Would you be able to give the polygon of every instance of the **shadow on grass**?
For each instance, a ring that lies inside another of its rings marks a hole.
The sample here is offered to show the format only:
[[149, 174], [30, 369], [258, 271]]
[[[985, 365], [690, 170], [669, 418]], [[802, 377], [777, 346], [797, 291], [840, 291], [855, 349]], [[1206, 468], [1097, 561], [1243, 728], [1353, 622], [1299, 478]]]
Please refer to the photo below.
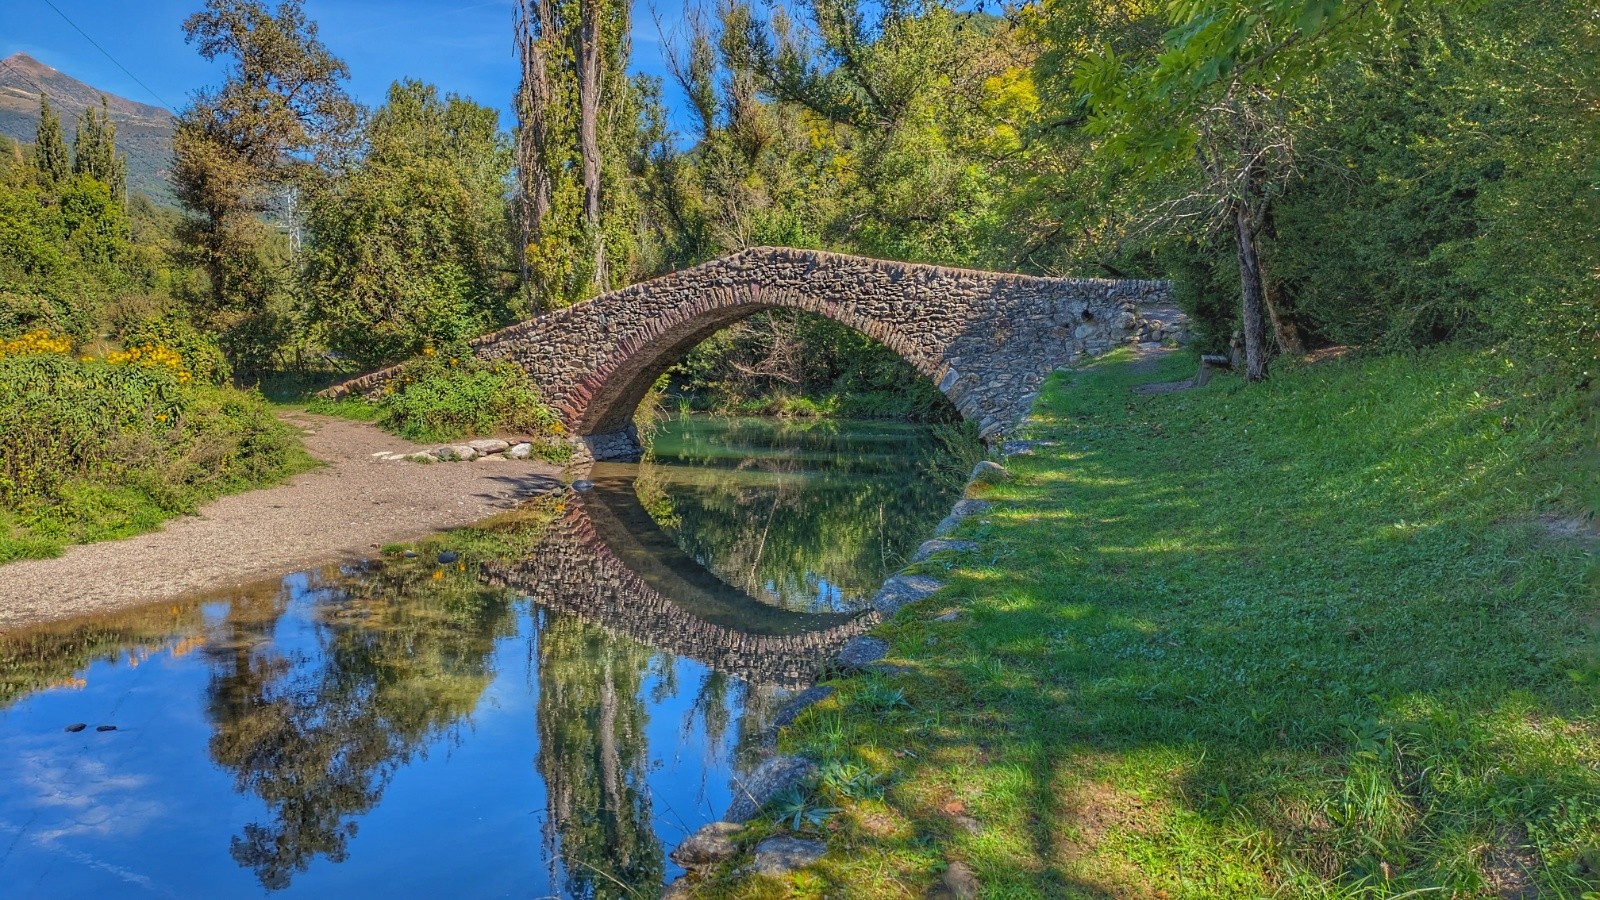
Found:
[[[1116, 360], [1052, 384], [1037, 406], [1032, 436], [1059, 443], [1011, 463], [1017, 481], [990, 491], [998, 508], [961, 535], [984, 540], [981, 554], [927, 564], [951, 580], [934, 604], [964, 608], [961, 620], [939, 624], [913, 609], [887, 629], [897, 657], [919, 670], [903, 681], [905, 708], [871, 710], [859, 683], [842, 683], [840, 704], [803, 720], [788, 742], [825, 759], [859, 759], [894, 778], [888, 802], [848, 802], [843, 833], [852, 850], [823, 865], [831, 885], [891, 884], [867, 873], [890, 871], [906, 883], [926, 883], [942, 857], [968, 860], [992, 896], [1425, 896], [1574, 896], [1594, 887], [1600, 855], [1600, 691], [1581, 666], [1596, 645], [1595, 557], [1583, 543], [1554, 541], [1533, 523], [1542, 500], [1587, 491], [1595, 473], [1567, 466], [1593, 423], [1543, 416], [1549, 401], [1506, 373], [1495, 357], [1451, 351], [1418, 357], [1334, 361], [1251, 389], [1226, 381], [1186, 394], [1134, 396], [1133, 382], [1171, 380], [1183, 360], [1133, 376]], [[875, 815], [901, 827], [866, 827]]]

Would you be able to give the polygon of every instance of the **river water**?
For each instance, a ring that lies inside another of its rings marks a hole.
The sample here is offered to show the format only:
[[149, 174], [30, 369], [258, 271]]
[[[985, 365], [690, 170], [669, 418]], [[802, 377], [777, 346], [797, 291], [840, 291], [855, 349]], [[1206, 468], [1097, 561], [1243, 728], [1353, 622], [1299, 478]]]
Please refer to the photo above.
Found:
[[311, 570], [211, 596], [0, 634], [0, 897], [362, 895], [378, 890], [393, 896], [646, 896], [679, 874], [666, 852], [729, 805], [732, 779], [756, 765], [771, 719], [838, 643], [863, 628], [855, 614], [955, 501], [963, 465], [961, 442], [932, 429], [900, 424], [837, 422], [790, 425], [761, 420], [685, 417], [660, 426], [651, 461], [595, 466], [592, 489], [540, 498], [498, 520], [371, 561]]

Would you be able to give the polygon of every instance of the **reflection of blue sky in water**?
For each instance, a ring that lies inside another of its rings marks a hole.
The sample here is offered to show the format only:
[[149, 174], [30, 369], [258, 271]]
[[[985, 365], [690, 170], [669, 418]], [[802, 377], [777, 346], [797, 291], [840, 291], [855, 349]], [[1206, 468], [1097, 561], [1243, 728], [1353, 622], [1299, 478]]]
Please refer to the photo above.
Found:
[[[237, 790], [236, 773], [213, 760], [219, 703], [207, 693], [238, 652], [289, 691], [313, 689], [305, 676], [324, 672], [359, 681], [337, 659], [368, 639], [357, 626], [341, 626], [354, 643], [333, 636], [328, 615], [344, 596], [299, 574], [283, 580], [283, 595], [265, 602], [279, 610], [256, 636], [238, 642], [238, 630], [227, 625], [235, 603], [209, 603], [199, 626], [206, 643], [170, 640], [122, 651], [114, 662], [95, 661], [61, 686], [38, 691], [0, 710], [0, 893], [6, 897], [115, 896], [261, 896], [261, 884], [230, 855], [230, 842], [250, 823], [271, 823], [275, 810], [249, 790]], [[742, 711], [748, 698], [765, 710], [782, 696], [726, 679], [722, 692], [707, 691], [708, 679], [721, 679], [693, 661], [666, 657], [630, 640], [519, 603], [484, 663], [490, 678], [464, 716], [425, 732], [413, 747], [391, 742], [392, 759], [378, 761], [373, 782], [376, 802], [355, 816], [342, 863], [317, 855], [290, 882], [288, 894], [356, 897], [386, 886], [408, 896], [451, 896], [470, 883], [474, 894], [559, 895], [568, 892], [568, 871], [546, 858], [547, 787], [538, 773], [540, 685], [593, 668], [594, 659], [541, 660], [539, 636], [560, 621], [608, 665], [633, 665], [638, 691], [622, 702], [639, 710], [644, 731], [633, 740], [651, 829], [667, 848], [726, 808]], [[576, 782], [584, 782], [584, 761], [544, 760], [546, 765], [568, 766]], [[436, 674], [424, 671], [413, 689], [425, 694]], [[663, 858], [655, 864], [669, 877], [677, 871]], [[88, 723], [83, 733], [62, 731], [73, 722]], [[97, 733], [99, 724], [117, 724], [117, 732]], [[562, 666], [562, 673], [539, 672], [541, 665]], [[395, 720], [375, 726], [405, 732]], [[351, 708], [362, 708], [361, 685]]]

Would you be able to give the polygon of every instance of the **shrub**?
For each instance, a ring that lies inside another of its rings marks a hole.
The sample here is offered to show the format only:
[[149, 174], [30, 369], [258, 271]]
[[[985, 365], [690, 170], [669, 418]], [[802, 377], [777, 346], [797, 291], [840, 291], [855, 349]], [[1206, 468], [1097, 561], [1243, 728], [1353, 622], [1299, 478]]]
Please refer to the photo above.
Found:
[[195, 381], [178, 352], [159, 344], [133, 348], [100, 358], [70, 356], [68, 341], [37, 332], [0, 344], [0, 420], [8, 424], [0, 433], [0, 503], [7, 509], [0, 535], [0, 561], [52, 552], [63, 543], [135, 534], [219, 494], [275, 481], [309, 465], [289, 429], [276, 421], [258, 396]]
[[400, 376], [380, 401], [379, 426], [416, 441], [440, 441], [481, 434], [506, 433], [548, 438], [558, 437], [563, 430], [557, 415], [541, 401], [528, 376], [512, 363], [480, 361], [463, 346], [426, 354], [405, 365]]
[[169, 348], [180, 357], [184, 368], [196, 379], [213, 384], [221, 384], [228, 380], [230, 371], [218, 340], [214, 335], [201, 332], [182, 320], [169, 317], [142, 320], [127, 328], [123, 335], [123, 345], [130, 349], [158, 347]]

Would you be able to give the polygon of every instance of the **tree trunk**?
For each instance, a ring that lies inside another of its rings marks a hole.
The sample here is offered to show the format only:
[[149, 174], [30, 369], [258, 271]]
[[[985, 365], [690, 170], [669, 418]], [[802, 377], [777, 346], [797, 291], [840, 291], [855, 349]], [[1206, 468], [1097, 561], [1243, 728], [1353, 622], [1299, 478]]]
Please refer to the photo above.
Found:
[[1247, 381], [1260, 383], [1268, 374], [1263, 284], [1257, 251], [1255, 228], [1247, 204], [1241, 200], [1234, 203], [1234, 214], [1242, 293], [1242, 328], [1244, 336]]
[[522, 72], [517, 97], [516, 110], [519, 120], [516, 148], [516, 163], [518, 174], [518, 229], [519, 233], [518, 264], [522, 285], [534, 311], [539, 311], [528, 255], [529, 246], [542, 240], [545, 220], [552, 207], [552, 188], [549, 167], [551, 106], [554, 101], [549, 65], [551, 34], [557, 25], [550, 0], [524, 0], [518, 7], [515, 25]]
[[600, 7], [603, 0], [582, 0], [575, 50], [579, 99], [579, 138], [581, 158], [585, 227], [594, 251], [594, 284], [603, 292], [609, 285], [603, 232], [601, 228], [601, 165], [599, 139], [599, 114], [602, 86]]
[[[1295, 319], [1283, 311], [1277, 284], [1271, 277], [1264, 263], [1258, 259], [1258, 267], [1262, 271], [1263, 297], [1265, 307], [1273, 329], [1279, 351], [1289, 356], [1302, 356], [1306, 352], [1302, 335]], [[1270, 240], [1276, 236], [1270, 205], [1264, 217], [1260, 233]]]

